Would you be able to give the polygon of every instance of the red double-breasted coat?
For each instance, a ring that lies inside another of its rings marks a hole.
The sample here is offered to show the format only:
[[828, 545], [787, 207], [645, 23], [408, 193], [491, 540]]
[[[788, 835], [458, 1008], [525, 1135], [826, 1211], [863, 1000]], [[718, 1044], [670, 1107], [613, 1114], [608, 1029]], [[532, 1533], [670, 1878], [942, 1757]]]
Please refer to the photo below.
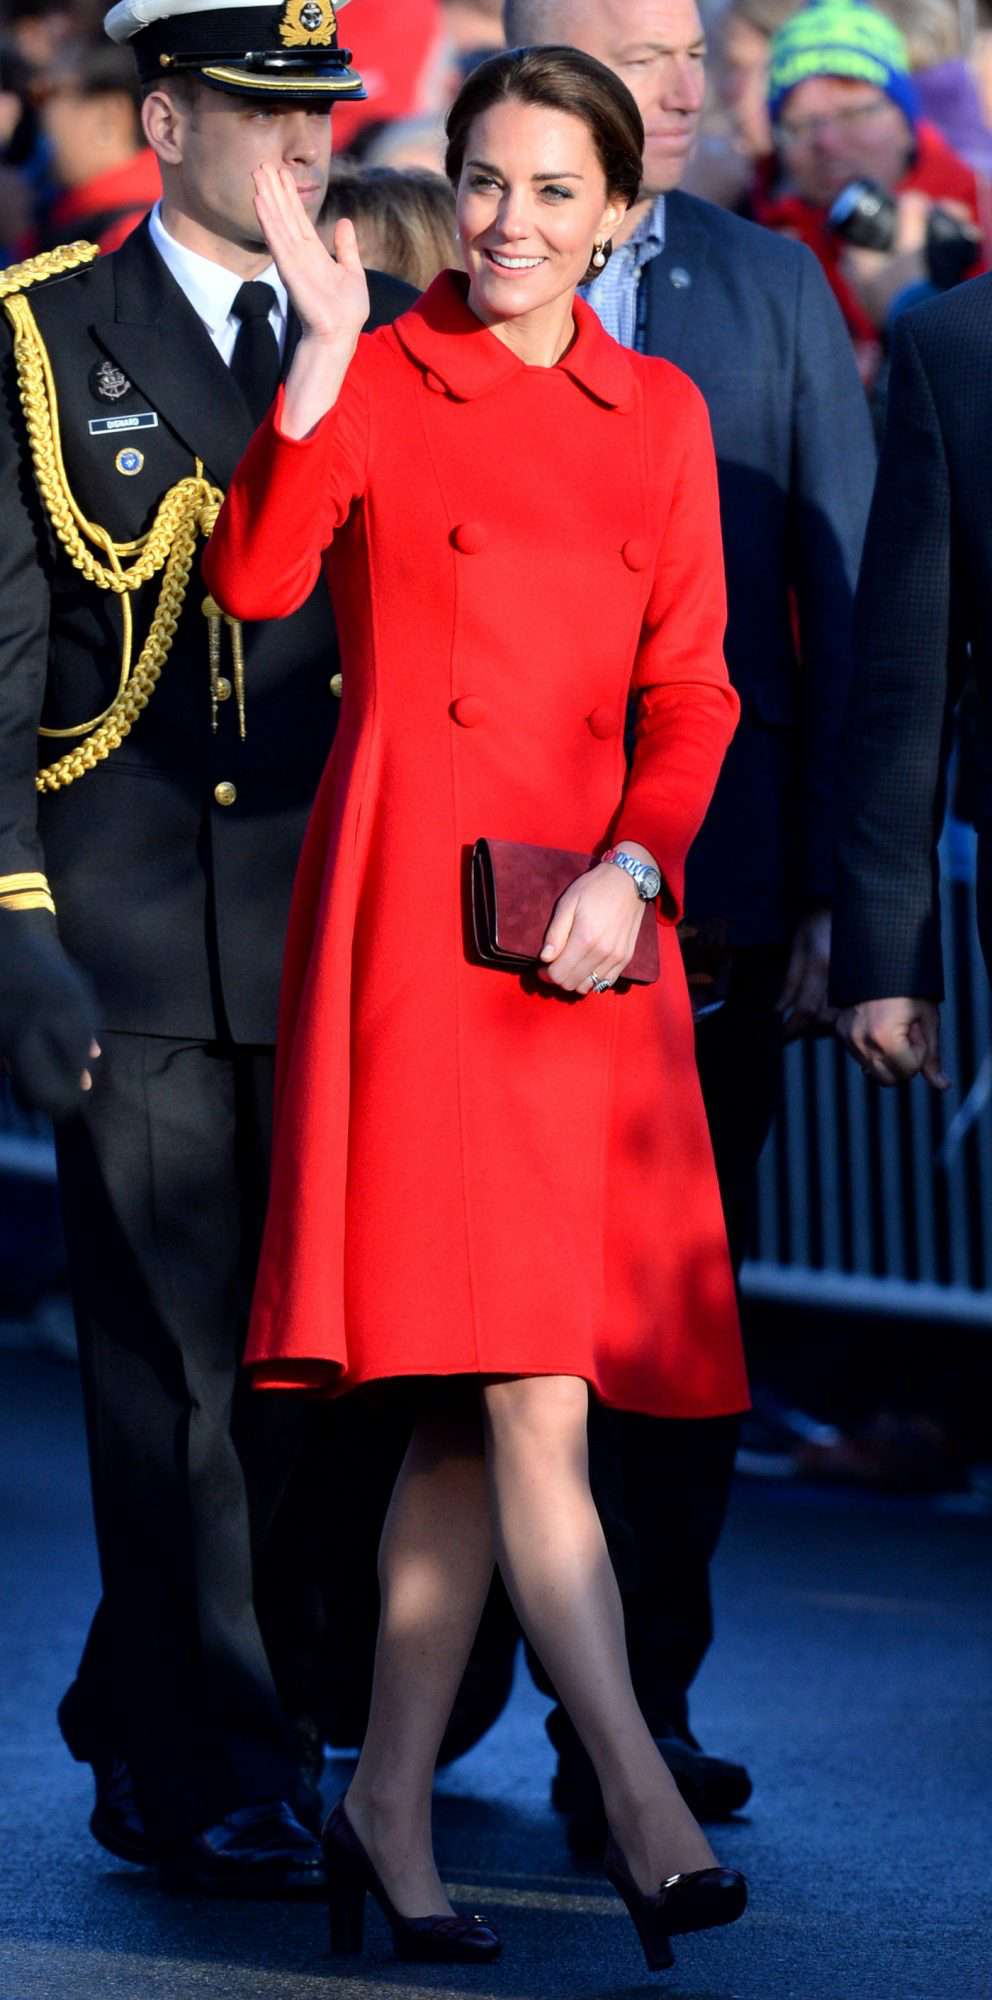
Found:
[[[208, 588], [240, 619], [277, 618], [305, 599], [323, 561], [340, 629], [345, 684], [338, 733], [310, 823], [296, 884], [284, 977], [273, 1187], [246, 1357], [261, 1384], [339, 1389], [397, 1375], [566, 1373], [584, 1377], [608, 1404], [666, 1416], [725, 1414], [745, 1405], [746, 1387], [721, 1208], [694, 1060], [691, 1014], [676, 932], [685, 855], [708, 802], [738, 710], [721, 655], [725, 608], [715, 467], [706, 411], [694, 386], [667, 363], [627, 354], [579, 301], [574, 345], [554, 369], [527, 367], [468, 310], [463, 280], [448, 273], [395, 325], [362, 339], [336, 408], [305, 442], [281, 437], [278, 405], [243, 459], [204, 559]], [[473, 962], [467, 934], [466, 857], [481, 835], [592, 852], [624, 838], [645, 844], [661, 866], [660, 981], [581, 1000]], [[628, 777], [623, 747], [629, 692], [640, 697], [636, 749]]]

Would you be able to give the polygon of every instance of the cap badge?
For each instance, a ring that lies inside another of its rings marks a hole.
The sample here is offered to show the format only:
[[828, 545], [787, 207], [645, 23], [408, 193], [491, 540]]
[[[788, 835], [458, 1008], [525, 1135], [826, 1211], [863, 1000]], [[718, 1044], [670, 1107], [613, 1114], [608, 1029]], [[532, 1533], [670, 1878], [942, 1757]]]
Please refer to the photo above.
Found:
[[288, 47], [326, 47], [332, 45], [336, 27], [335, 10], [330, 0], [288, 0], [278, 26], [281, 42]]
[[132, 385], [122, 370], [109, 359], [103, 359], [92, 370], [90, 376], [90, 385], [92, 392], [97, 399], [113, 403], [127, 395]]

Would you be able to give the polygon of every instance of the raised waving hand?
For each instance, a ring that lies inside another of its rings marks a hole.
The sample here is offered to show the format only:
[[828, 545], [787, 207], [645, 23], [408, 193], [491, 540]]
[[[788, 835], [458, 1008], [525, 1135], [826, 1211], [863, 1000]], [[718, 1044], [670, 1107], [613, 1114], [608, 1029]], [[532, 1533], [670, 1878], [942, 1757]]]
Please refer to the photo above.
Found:
[[333, 407], [370, 309], [367, 284], [352, 223], [342, 218], [335, 229], [333, 258], [323, 244], [305, 210], [290, 170], [265, 163], [253, 173], [256, 212], [267, 244], [304, 330], [286, 382], [283, 428], [292, 437], [304, 436]]

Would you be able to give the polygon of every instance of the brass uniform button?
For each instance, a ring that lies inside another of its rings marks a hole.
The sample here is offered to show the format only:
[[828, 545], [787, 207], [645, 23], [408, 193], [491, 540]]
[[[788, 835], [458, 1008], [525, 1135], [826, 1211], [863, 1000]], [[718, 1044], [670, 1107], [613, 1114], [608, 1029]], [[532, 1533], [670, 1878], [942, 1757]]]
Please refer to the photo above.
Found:
[[237, 788], [231, 781], [221, 781], [214, 787], [214, 798], [218, 805], [225, 807], [233, 805], [237, 798]]
[[343, 690], [343, 675], [339, 672], [330, 677], [329, 688], [332, 695], [337, 699], [341, 699]]
[[230, 698], [232, 691], [232, 683], [227, 677], [221, 677], [216, 681], [213, 692], [217, 701], [222, 702]]

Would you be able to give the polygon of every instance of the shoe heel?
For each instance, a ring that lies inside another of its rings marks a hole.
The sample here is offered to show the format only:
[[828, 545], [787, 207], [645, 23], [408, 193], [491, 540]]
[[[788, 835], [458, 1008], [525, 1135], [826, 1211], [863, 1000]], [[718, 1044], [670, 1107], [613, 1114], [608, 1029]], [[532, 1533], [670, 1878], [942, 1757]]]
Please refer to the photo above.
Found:
[[653, 1972], [671, 1969], [676, 1963], [669, 1936], [661, 1911], [651, 1907], [651, 1901], [638, 1891], [621, 1857], [611, 1841], [606, 1870], [607, 1877], [623, 1902], [634, 1926], [643, 1951], [648, 1970]]
[[330, 1949], [332, 1956], [359, 1955], [363, 1949], [366, 1891], [364, 1886], [353, 1882], [341, 1883], [332, 1882], [329, 1886], [328, 1898]]
[[639, 1938], [648, 1970], [653, 1972], [671, 1969], [676, 1964], [668, 1933], [662, 1926], [661, 1921], [652, 1921], [652, 1912], [636, 1905], [625, 1891], [625, 1884], [620, 1880], [613, 1879], [613, 1885], [624, 1902]]
[[368, 1861], [339, 1803], [331, 1814], [322, 1832], [322, 1843], [327, 1883], [327, 1898], [331, 1954], [335, 1956], [356, 1956], [363, 1949], [365, 1905], [370, 1886]]
[[653, 1926], [634, 1909], [630, 1913], [643, 1950], [648, 1970], [654, 1972], [671, 1969], [675, 1964], [675, 1958], [668, 1935], [658, 1927]]

